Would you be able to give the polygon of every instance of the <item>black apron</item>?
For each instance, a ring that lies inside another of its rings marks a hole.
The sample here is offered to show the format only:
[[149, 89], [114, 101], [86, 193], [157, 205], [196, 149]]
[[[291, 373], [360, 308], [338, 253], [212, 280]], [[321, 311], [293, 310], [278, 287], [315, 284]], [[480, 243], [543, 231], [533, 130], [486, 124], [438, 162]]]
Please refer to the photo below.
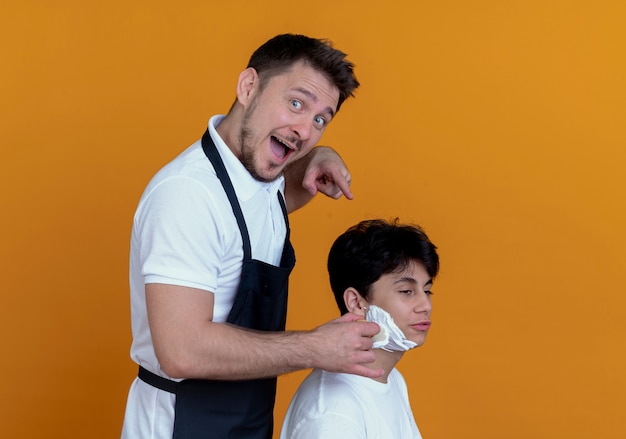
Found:
[[[239, 381], [227, 381], [188, 379], [177, 383], [158, 376], [140, 367], [139, 377], [153, 386], [176, 394], [175, 417], [173, 439], [197, 439], [204, 438], [227, 439], [271, 439], [273, 430], [273, 412], [276, 393], [276, 378]], [[220, 156], [207, 130], [202, 139], [203, 150], [212, 164], [228, 197], [242, 235], [244, 255], [240, 282], [233, 305], [227, 319], [228, 323], [252, 329], [268, 331], [281, 331], [285, 329], [287, 306], [288, 277], [295, 264], [295, 254], [289, 239], [289, 223], [285, 204], [280, 191], [278, 196], [287, 227], [287, 232], [280, 264], [278, 267], [252, 259], [249, 236], [245, 221], [233, 187]]]

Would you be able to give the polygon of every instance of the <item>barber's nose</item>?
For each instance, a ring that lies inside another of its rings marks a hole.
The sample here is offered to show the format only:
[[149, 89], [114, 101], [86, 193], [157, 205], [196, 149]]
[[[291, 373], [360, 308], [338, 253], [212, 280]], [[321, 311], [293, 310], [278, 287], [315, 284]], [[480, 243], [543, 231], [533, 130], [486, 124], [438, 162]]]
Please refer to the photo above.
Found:
[[310, 138], [312, 127], [312, 122], [309, 118], [305, 117], [300, 117], [292, 126], [292, 130], [297, 136], [301, 140], [307, 140]]

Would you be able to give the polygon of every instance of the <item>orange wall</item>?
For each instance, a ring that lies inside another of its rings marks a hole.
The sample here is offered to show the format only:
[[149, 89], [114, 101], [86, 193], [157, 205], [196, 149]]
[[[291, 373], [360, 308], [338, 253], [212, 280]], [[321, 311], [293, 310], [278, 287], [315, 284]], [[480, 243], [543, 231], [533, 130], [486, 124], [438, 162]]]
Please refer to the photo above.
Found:
[[[127, 261], [131, 217], [143, 187], [158, 168], [199, 137], [211, 114], [226, 111], [233, 99], [236, 76], [255, 47], [276, 33], [296, 32], [330, 38], [354, 60], [362, 85], [355, 99], [347, 102], [323, 140], [341, 150], [353, 173], [354, 202], [319, 199], [291, 217], [299, 263], [293, 276], [289, 327], [308, 329], [336, 315], [326, 280], [325, 257], [332, 240], [349, 225], [367, 217], [394, 217], [421, 224], [440, 248], [443, 270], [435, 285], [433, 328], [425, 346], [406, 355], [400, 364], [408, 382], [415, 414], [425, 439], [626, 437], [622, 416], [626, 406], [625, 344], [626, 150], [626, 51], [625, 8], [623, 1], [424, 1], [303, 3], [299, 2], [121, 1], [98, 2], [25, 0], [0, 4], [0, 170], [1, 198], [0, 241], [2, 358], [0, 415], [4, 437], [109, 438], [119, 434], [127, 390], [136, 370], [128, 355], [130, 336]], [[278, 424], [303, 372], [281, 377], [276, 414]]]

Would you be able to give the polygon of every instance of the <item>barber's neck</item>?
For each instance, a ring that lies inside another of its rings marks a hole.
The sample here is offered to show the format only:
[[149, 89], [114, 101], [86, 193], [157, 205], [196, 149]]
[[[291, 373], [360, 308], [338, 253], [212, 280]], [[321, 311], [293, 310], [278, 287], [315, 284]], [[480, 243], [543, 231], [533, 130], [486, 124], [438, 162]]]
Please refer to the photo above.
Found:
[[242, 152], [239, 149], [239, 141], [238, 136], [240, 135], [243, 116], [241, 104], [235, 103], [229, 112], [220, 122], [216, 129], [217, 132], [228, 147], [239, 158]]

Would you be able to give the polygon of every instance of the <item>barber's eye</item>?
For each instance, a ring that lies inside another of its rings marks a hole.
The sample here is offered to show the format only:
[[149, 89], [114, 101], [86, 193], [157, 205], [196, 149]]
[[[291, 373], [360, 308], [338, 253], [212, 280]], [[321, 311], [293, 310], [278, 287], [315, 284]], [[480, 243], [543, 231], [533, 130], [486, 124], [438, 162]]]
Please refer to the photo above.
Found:
[[322, 117], [320, 116], [316, 116], [314, 119], [315, 123], [320, 126], [324, 126], [326, 124], [326, 120]]

